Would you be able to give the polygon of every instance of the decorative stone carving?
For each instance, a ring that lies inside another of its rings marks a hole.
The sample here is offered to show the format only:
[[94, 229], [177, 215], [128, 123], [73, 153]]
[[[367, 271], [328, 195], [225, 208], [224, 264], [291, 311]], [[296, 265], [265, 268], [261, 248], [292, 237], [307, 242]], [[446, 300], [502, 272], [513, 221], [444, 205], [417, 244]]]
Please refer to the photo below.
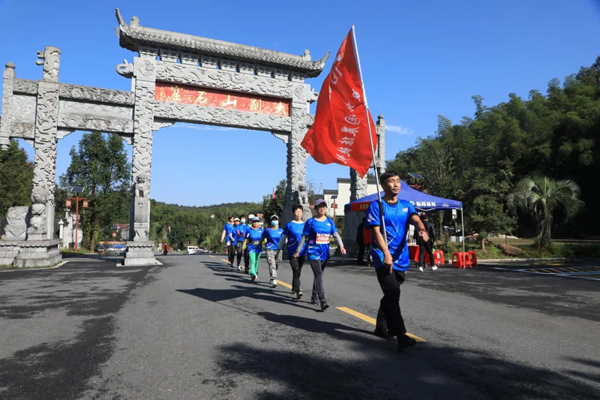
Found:
[[61, 256], [59, 248], [60, 240], [53, 239], [51, 240], [42, 240], [19, 242], [14, 242], [19, 244], [19, 252], [13, 263], [14, 266], [22, 268], [30, 268], [44, 266], [51, 266], [56, 264], [61, 261]]
[[364, 197], [368, 195], [368, 181], [367, 177], [361, 177], [354, 169], [350, 169], [350, 176], [351, 180], [350, 185], [350, 200], [351, 202], [360, 198]]
[[302, 206], [303, 212], [303, 221], [307, 221], [312, 215], [306, 184], [300, 183], [298, 187], [296, 198], [296, 203]]
[[291, 205], [299, 198], [298, 191], [300, 184], [306, 185], [305, 179], [306, 169], [306, 162], [308, 155], [307, 151], [300, 145], [308, 130], [306, 108], [304, 104], [300, 107], [294, 103], [292, 109], [291, 117], [292, 121], [292, 129], [288, 140], [287, 173], [287, 178], [286, 195], [284, 203], [284, 211], [283, 222], [286, 223], [292, 219]]
[[2, 117], [0, 120], [0, 146], [2, 150], [8, 150], [10, 143], [12, 119], [12, 103], [15, 78], [15, 66], [12, 62], [8, 62], [3, 73], [3, 83], [2, 106]]
[[69, 129], [118, 133], [133, 134], [133, 121], [124, 119], [104, 118], [93, 116], [66, 114], [61, 114], [58, 119], [58, 126]]
[[134, 230], [135, 232], [134, 241], [148, 241], [149, 221], [150, 216], [149, 213], [150, 204], [149, 191], [149, 176], [141, 174], [136, 177], [136, 182], [134, 186], [135, 194], [135, 217]]
[[[155, 108], [154, 96], [155, 92], [155, 85], [156, 61], [149, 58], [135, 58], [134, 63], [135, 91], [135, 107], [133, 129], [132, 180], [133, 178], [130, 226], [130, 240], [144, 243], [148, 242], [150, 203], [152, 148]], [[137, 263], [133, 258], [137, 257], [154, 259], [153, 253], [146, 250], [128, 252], [125, 259], [130, 258], [129, 263]]]
[[13, 95], [13, 102], [12, 107], [13, 113], [12, 120], [13, 124], [19, 122], [35, 125], [36, 105], [37, 100], [36, 96], [24, 95]]
[[43, 65], [43, 80], [50, 82], [58, 82], [59, 78], [60, 58], [60, 50], [55, 47], [47, 46], [44, 51], [38, 51], [38, 56], [39, 60], [35, 62], [39, 65]]
[[26, 240], [27, 227], [26, 218], [29, 211], [29, 207], [12, 207], [8, 209], [6, 217], [7, 219], [7, 224], [5, 228], [5, 240]]
[[[47, 239], [52, 239], [54, 232], [54, 198], [57, 145], [59, 83], [40, 81], [38, 89], [35, 134], [35, 150], [33, 183], [34, 187], [32, 212], [33, 216], [30, 222], [34, 228], [34, 232], [40, 233], [44, 232], [48, 235]], [[45, 218], [46, 228], [42, 228], [33, 226], [36, 213], [40, 213], [36, 216]], [[42, 202], [34, 199], [36, 197], [46, 197], [45, 208], [42, 209]], [[40, 235], [30, 235], [28, 240], [41, 240]]]
[[289, 140], [289, 134], [280, 133], [272, 132], [271, 132], [273, 136], [281, 140], [287, 145]]
[[182, 84], [188, 84], [197, 86], [257, 94], [281, 98], [293, 99], [294, 95], [294, 90], [297, 84], [283, 80], [265, 79], [260, 76], [256, 76], [248, 74], [239, 74], [229, 71], [213, 69], [200, 68], [188, 65], [157, 62], [157, 80], [168, 82], [174, 82]]
[[118, 64], [116, 68], [116, 71], [118, 74], [127, 78], [131, 78], [133, 75], [133, 64], [129, 64], [127, 60], [125, 59], [123, 64]]
[[202, 106], [162, 102], [156, 105], [155, 116], [158, 118], [200, 123], [221, 125], [270, 131], [278, 131], [287, 132], [291, 131], [291, 118], [277, 115], [257, 113], [212, 107], [206, 107]]
[[168, 48], [238, 59], [258, 61], [267, 64], [280, 67], [286, 67], [300, 71], [311, 77], [317, 77], [321, 72], [329, 55], [329, 51], [322, 59], [313, 62], [307, 50], [302, 56], [295, 55], [212, 39], [149, 28], [141, 26], [137, 17], [133, 17], [129, 26], [125, 22], [116, 8], [116, 15], [119, 26], [118, 32], [121, 47], [138, 52], [146, 45], [158, 46]]
[[28, 94], [33, 95], [37, 95], [38, 82], [33, 80], [21, 79], [15, 79], [14, 82], [13, 92], [16, 93]]
[[67, 84], [60, 84], [60, 97], [81, 100], [87, 100], [100, 103], [112, 104], [133, 105], [135, 100], [133, 93], [124, 91], [98, 88]]
[[31, 197], [32, 202], [31, 211], [31, 219], [30, 217], [28, 232], [29, 240], [42, 240], [46, 239], [47, 230], [46, 217], [46, 206], [48, 198], [46, 189], [39, 186], [34, 185]]

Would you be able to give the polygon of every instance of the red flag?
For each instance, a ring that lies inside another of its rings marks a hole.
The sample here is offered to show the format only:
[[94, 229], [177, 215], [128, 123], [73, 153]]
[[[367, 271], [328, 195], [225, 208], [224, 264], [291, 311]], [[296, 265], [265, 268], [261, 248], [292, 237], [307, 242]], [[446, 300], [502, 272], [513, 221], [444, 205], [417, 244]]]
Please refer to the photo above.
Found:
[[273, 190], [273, 195], [272, 199], [276, 199], [276, 193], [274, 188]]
[[373, 161], [373, 156], [370, 143], [368, 123], [370, 123], [373, 143], [377, 143], [375, 126], [369, 112], [368, 118], [356, 56], [352, 29], [340, 47], [331, 70], [324, 82], [319, 95], [314, 125], [310, 128], [301, 144], [316, 161], [323, 164], [336, 163], [352, 167], [362, 176], [366, 175]]

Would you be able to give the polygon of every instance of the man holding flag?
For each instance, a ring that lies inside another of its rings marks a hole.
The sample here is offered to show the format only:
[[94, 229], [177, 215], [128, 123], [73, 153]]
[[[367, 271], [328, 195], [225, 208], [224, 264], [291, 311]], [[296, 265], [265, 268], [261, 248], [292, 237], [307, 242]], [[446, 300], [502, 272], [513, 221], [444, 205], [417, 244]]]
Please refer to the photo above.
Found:
[[[351, 167], [361, 176], [365, 176], [375, 159], [375, 144], [377, 139], [374, 123], [369, 111], [356, 42], [354, 25], [339, 49], [330, 72], [323, 84], [319, 95], [314, 124], [307, 133], [301, 144], [317, 162], [324, 164], [335, 163]], [[427, 233], [422, 231], [423, 225], [410, 202], [399, 202], [397, 196], [400, 190], [400, 180], [398, 174], [388, 172], [382, 176], [381, 182], [386, 195], [384, 204], [378, 191], [378, 201], [373, 202], [369, 208], [366, 225], [374, 230], [373, 261], [384, 296], [381, 302], [375, 334], [382, 337], [397, 336], [399, 350], [414, 345], [416, 341], [407, 335], [400, 311], [400, 285], [403, 281], [405, 268], [404, 261], [409, 259], [406, 244], [406, 223], [409, 221], [417, 225], [421, 235], [426, 240]], [[378, 170], [374, 168], [376, 178], [379, 182]]]

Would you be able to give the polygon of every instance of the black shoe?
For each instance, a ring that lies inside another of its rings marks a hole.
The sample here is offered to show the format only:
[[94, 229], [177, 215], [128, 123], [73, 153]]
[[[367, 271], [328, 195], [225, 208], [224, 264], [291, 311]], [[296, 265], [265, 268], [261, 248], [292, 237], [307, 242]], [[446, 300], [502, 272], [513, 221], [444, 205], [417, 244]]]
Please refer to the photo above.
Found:
[[321, 305], [321, 311], [324, 311], [329, 308], [329, 306], [327, 302], [323, 302]]
[[297, 295], [297, 299], [301, 299], [303, 295], [302, 291], [300, 291], [295, 295]]
[[389, 339], [388, 340], [391, 338], [388, 332], [380, 328], [376, 328], [374, 332], [373, 332], [375, 336], [385, 339]]
[[311, 304], [313, 305], [317, 305], [319, 304], [318, 300], [314, 299], [311, 299]]
[[416, 340], [410, 337], [405, 334], [398, 336], [398, 350], [402, 350], [412, 346], [416, 345]]

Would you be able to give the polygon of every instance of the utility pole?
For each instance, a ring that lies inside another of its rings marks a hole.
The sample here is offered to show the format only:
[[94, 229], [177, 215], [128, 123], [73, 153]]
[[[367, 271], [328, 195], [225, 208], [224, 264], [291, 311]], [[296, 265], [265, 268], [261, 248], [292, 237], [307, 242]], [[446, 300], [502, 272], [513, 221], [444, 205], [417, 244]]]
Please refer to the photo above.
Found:
[[75, 252], [78, 252], [78, 233], [79, 211], [79, 200], [83, 201], [82, 208], [88, 208], [89, 204], [86, 198], [79, 197], [79, 193], [83, 192], [83, 186], [77, 186], [72, 188], [72, 192], [75, 191], [77, 196], [71, 197], [66, 200], [66, 207], [71, 208], [71, 200], [74, 200], [76, 205], [75, 229], [75, 241], [74, 248]]

